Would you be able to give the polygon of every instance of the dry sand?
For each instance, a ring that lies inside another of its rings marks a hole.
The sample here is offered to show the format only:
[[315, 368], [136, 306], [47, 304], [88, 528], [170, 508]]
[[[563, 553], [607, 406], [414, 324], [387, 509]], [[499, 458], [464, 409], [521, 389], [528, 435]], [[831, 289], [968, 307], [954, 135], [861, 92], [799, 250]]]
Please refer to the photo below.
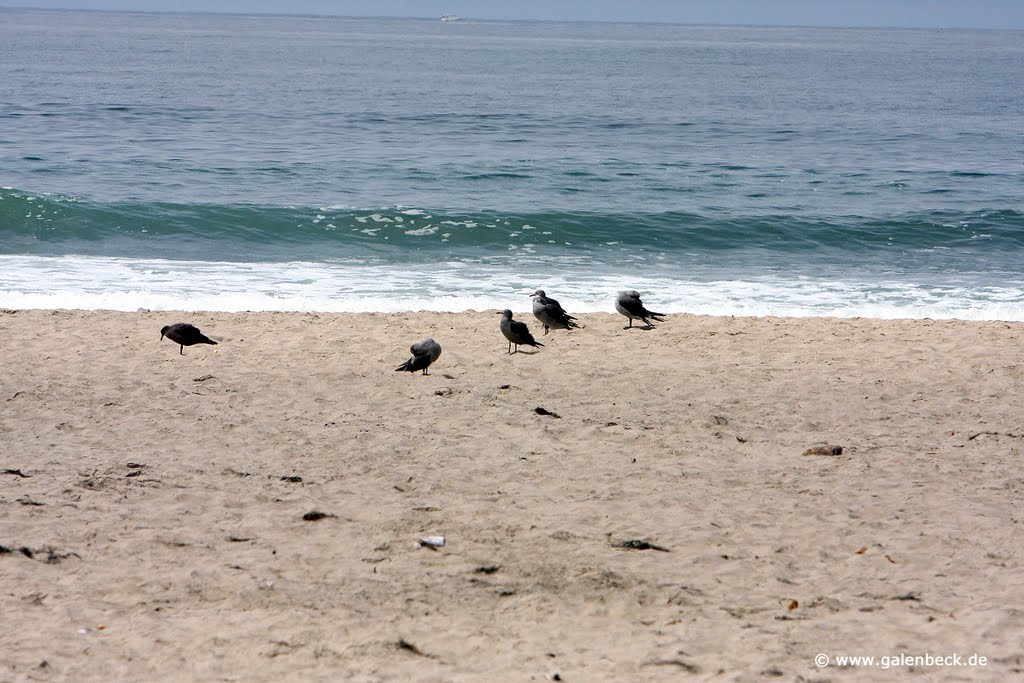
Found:
[[[815, 680], [1020, 680], [1024, 673], [1024, 516], [1022, 323], [675, 317], [653, 330], [623, 330], [619, 315], [581, 315], [585, 329], [541, 336], [539, 323], [520, 313], [546, 347], [509, 356], [494, 313], [330, 314], [9, 311], [0, 313], [0, 547], [0, 680], [457, 681]], [[986, 656], [986, 667], [836, 667], [836, 655], [908, 656]], [[412, 343], [431, 335], [445, 348], [428, 376], [395, 372]], [[222, 344], [184, 349], [158, 337], [162, 325], [191, 321]], [[416, 548], [418, 538], [445, 535], [442, 549]], [[802, 455], [818, 445], [841, 445], [841, 455]], [[635, 539], [667, 549], [623, 549], [614, 544]], [[831, 656], [832, 666], [815, 667], [817, 654]], [[312, 510], [332, 516], [305, 521]]]

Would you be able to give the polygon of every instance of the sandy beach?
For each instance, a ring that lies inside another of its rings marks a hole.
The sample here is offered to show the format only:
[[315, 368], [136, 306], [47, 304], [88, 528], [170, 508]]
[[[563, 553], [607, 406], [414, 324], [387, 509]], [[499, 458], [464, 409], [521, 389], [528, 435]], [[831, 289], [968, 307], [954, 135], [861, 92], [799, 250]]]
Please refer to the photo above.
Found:
[[[672, 316], [654, 330], [624, 330], [621, 315], [580, 315], [584, 329], [543, 335], [532, 315], [519, 313], [545, 347], [508, 356], [495, 313], [342, 314], [7, 311], [0, 313], [0, 584], [0, 679], [14, 681], [381, 681], [892, 680], [896, 678], [1005, 681], [1024, 676], [1024, 506], [1023, 323]], [[444, 347], [428, 376], [393, 371], [408, 358], [409, 344], [430, 336]], [[180, 321], [197, 325], [220, 344], [184, 348], [158, 337], [162, 325]], [[963, 666], [882, 666], [881, 657], [961, 656]], [[874, 656], [876, 666], [838, 665], [842, 656]], [[444, 548], [417, 547], [427, 536], [445, 536]]]

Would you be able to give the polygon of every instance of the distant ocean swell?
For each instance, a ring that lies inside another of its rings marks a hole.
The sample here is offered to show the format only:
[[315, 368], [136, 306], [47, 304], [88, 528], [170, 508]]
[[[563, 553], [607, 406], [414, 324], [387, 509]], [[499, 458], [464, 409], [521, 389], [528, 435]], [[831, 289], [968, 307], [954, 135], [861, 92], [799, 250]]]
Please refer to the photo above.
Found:
[[857, 216], [756, 215], [637, 212], [633, 213], [441, 211], [422, 207], [359, 208], [119, 202], [115, 203], [0, 189], [0, 307], [45, 308], [190, 310], [363, 311], [529, 309], [528, 293], [543, 286], [575, 312], [611, 311], [616, 291], [637, 288], [657, 308], [669, 313], [1001, 320], [1024, 320], [1024, 215], [1015, 210], [931, 211], [883, 219]]
[[363, 208], [192, 204], [133, 202], [110, 203], [0, 189], [0, 254], [111, 256], [195, 260], [276, 262], [297, 260], [374, 259], [395, 262], [433, 261], [440, 253], [474, 257], [501, 256], [517, 250], [536, 253], [590, 254], [600, 261], [623, 253], [641, 257], [653, 254], [696, 254], [711, 258], [730, 252], [754, 252], [778, 255], [784, 262], [820, 259], [827, 265], [841, 263], [841, 253], [857, 259], [883, 249], [888, 260], [894, 251], [946, 250], [957, 254], [946, 263], [950, 269], [994, 268], [1020, 266], [1024, 247], [1024, 213], [1015, 210], [933, 211], [881, 218], [843, 215], [827, 216], [773, 214], [748, 216], [636, 211], [632, 213], [440, 211], [418, 207]]

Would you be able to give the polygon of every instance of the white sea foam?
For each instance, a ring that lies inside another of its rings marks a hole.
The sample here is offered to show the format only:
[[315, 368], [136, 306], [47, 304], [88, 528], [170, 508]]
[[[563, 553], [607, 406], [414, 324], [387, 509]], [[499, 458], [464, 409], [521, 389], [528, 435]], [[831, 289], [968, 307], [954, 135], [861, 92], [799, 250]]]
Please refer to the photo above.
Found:
[[405, 230], [403, 234], [415, 236], [426, 236], [435, 234], [439, 230], [438, 226], [428, 225], [422, 228]]
[[984, 288], [900, 282], [841, 281], [775, 277], [744, 280], [723, 279], [703, 281], [612, 273], [563, 260], [547, 263], [537, 256], [503, 265], [457, 262], [410, 265], [369, 265], [357, 263], [231, 263], [84, 257], [0, 256], [0, 307], [58, 309], [271, 311], [384, 312], [418, 310], [453, 311], [497, 309], [530, 310], [529, 294], [541, 286], [572, 312], [612, 312], [615, 295], [624, 288], [640, 290], [650, 309], [666, 312], [716, 315], [878, 317], [1024, 321], [1024, 281]]

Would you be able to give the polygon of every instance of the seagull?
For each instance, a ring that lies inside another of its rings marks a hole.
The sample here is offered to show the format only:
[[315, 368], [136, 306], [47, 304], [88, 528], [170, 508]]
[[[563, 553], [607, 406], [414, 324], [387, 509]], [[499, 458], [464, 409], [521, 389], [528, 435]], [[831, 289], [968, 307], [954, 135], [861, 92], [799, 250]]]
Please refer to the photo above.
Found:
[[506, 309], [497, 313], [503, 316], [500, 324], [500, 328], [503, 334], [509, 341], [509, 354], [513, 353], [512, 346], [516, 346], [515, 352], [518, 352], [518, 345], [527, 345], [535, 347], [544, 346], [542, 343], [536, 341], [530, 333], [526, 324], [512, 319], [512, 310]]
[[633, 290], [628, 290], [619, 293], [615, 302], [615, 307], [617, 311], [629, 319], [629, 324], [622, 329], [628, 329], [632, 327], [632, 323], [634, 319], [640, 319], [650, 328], [654, 327], [652, 320], [659, 322], [663, 322], [663, 318], [666, 314], [649, 311], [645, 308], [637, 291]]
[[412, 355], [408, 360], [395, 370], [413, 372], [417, 370], [422, 370], [422, 375], [428, 375], [428, 367], [441, 355], [441, 346], [430, 337], [420, 342], [415, 343], [409, 348]]
[[532, 311], [534, 315], [543, 325], [545, 334], [549, 332], [549, 327], [553, 329], [570, 329], [579, 327], [574, 316], [567, 314], [557, 300], [547, 297], [544, 290], [539, 289], [529, 296], [534, 298]]
[[217, 343], [206, 336], [194, 325], [186, 323], [176, 323], [171, 325], [165, 326], [161, 329], [161, 342], [165, 336], [172, 341], [180, 345], [180, 354], [183, 355], [183, 347], [187, 345], [190, 346], [197, 344], [207, 344], [216, 345]]

